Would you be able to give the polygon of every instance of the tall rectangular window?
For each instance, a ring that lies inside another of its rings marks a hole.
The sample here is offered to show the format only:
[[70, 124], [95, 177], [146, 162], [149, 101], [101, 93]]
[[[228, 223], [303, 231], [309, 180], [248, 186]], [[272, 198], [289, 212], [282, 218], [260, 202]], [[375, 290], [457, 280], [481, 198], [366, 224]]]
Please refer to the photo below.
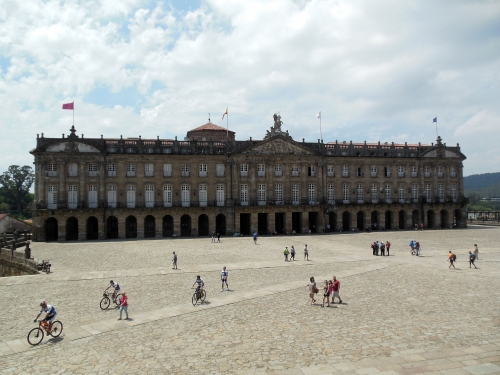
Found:
[[412, 201], [415, 202], [413, 203], [418, 202], [418, 185], [419, 184], [413, 183], [411, 188], [412, 192]]
[[207, 205], [207, 185], [205, 184], [200, 184], [199, 187], [199, 201], [200, 207], [206, 207]]
[[443, 171], [443, 167], [442, 166], [438, 166], [437, 169], [437, 177], [443, 177], [444, 175]]
[[371, 184], [371, 202], [374, 203], [378, 203], [378, 188], [377, 184]]
[[88, 166], [88, 176], [91, 177], [95, 177], [97, 176], [98, 166], [97, 168], [97, 163], [89, 163]]
[[453, 202], [457, 202], [457, 189], [455, 184], [452, 184], [450, 187], [451, 198]]
[[135, 185], [128, 185], [126, 186], [127, 202], [127, 207], [130, 208], [135, 208], [136, 200], [136, 189]]
[[181, 177], [189, 177], [190, 175], [189, 165], [187, 164], [182, 164], [181, 167]]
[[265, 205], [266, 201], [266, 185], [264, 184], [258, 184], [258, 204], [261, 205]]
[[357, 184], [357, 199], [358, 203], [364, 203], [364, 186], [361, 184]]
[[68, 166], [68, 176], [73, 177], [77, 176], [78, 175], [77, 171], [78, 167], [77, 163], [69, 163]]
[[377, 177], [377, 167], [375, 166], [371, 166], [370, 169], [370, 173], [371, 177]]
[[308, 176], [314, 177], [316, 173], [315, 171], [315, 167], [314, 165], [310, 165], [308, 168]]
[[96, 185], [89, 185], [88, 188], [88, 207], [91, 208], [97, 208], [98, 204], [98, 200], [97, 187]]
[[438, 184], [438, 194], [439, 202], [444, 202], [444, 185], [442, 184]]
[[49, 209], [57, 209], [58, 197], [58, 190], [57, 185], [49, 185], [47, 190], [48, 192], [48, 198], [47, 200]]
[[240, 201], [242, 206], [244, 205], [248, 205], [248, 186], [247, 184], [244, 184], [240, 185]]
[[297, 184], [292, 184], [291, 186], [292, 200], [292, 204], [296, 205], [300, 204], [299, 185]]
[[115, 163], [108, 163], [107, 166], [108, 177], [116, 177], [117, 173], [117, 164]]
[[343, 166], [342, 169], [342, 177], [349, 177], [349, 170], [348, 166]]
[[334, 177], [335, 175], [334, 170], [334, 166], [332, 165], [327, 165], [327, 177]]
[[149, 184], [145, 186], [145, 206], [149, 208], [154, 207], [154, 203], [155, 199], [154, 194], [154, 185], [150, 184]]
[[164, 207], [172, 207], [172, 185], [168, 184], [167, 184], [163, 186], [163, 199]]
[[240, 164], [240, 176], [243, 177], [247, 177], [248, 175], [248, 164]]
[[135, 164], [129, 163], [127, 164], [126, 165], [126, 176], [129, 177], [135, 177], [135, 171], [136, 173]]
[[78, 205], [78, 190], [77, 185], [69, 185], [68, 188], [68, 208], [72, 209], [76, 209]]
[[308, 194], [309, 204], [315, 204], [316, 202], [316, 193], [315, 184], [308, 184]]
[[276, 184], [275, 187], [275, 200], [276, 204], [282, 204], [283, 200], [283, 185], [281, 184]]
[[359, 177], [364, 177], [364, 172], [362, 171], [362, 167], [358, 167], [356, 170], [356, 176]]
[[265, 164], [259, 164], [258, 163], [257, 168], [258, 177], [264, 177], [266, 176], [265, 169]]
[[181, 199], [182, 207], [189, 207], [190, 205], [190, 186], [187, 184], [182, 184], [181, 189]]
[[392, 203], [391, 194], [391, 186], [388, 184], [386, 184], [385, 187], [385, 197], [386, 203]]
[[295, 165], [292, 165], [291, 169], [292, 177], [296, 177], [299, 176], [299, 166], [297, 164], [293, 164]]
[[427, 201], [427, 202], [431, 202], [431, 184], [425, 184], [424, 193], [425, 197]]
[[424, 169], [424, 177], [429, 178], [427, 177], [431, 177], [431, 175], [430, 166], [425, 166]]
[[225, 200], [224, 185], [222, 184], [217, 184], [216, 191], [216, 196], [217, 206], [221, 207], [225, 205]]
[[172, 164], [163, 164], [163, 176], [166, 177], [171, 177], [172, 175]]
[[153, 177], [154, 175], [154, 164], [145, 164], [145, 176], [148, 177]]
[[280, 177], [283, 175], [283, 168], [282, 164], [276, 164], [275, 167], [275, 176]]
[[327, 187], [327, 196], [328, 204], [334, 204], [335, 202], [335, 193], [334, 184], [328, 184]]
[[50, 163], [48, 164], [47, 165], [47, 169], [48, 175], [49, 177], [53, 177], [57, 176], [57, 170], [58, 172], [57, 163]]
[[399, 203], [405, 203], [405, 191], [404, 186], [403, 184], [399, 184], [398, 187], [398, 195]]
[[405, 173], [404, 166], [398, 166], [398, 177], [404, 177], [405, 175]]
[[412, 166], [411, 169], [411, 177], [418, 177], [418, 170], [417, 166]]
[[108, 207], [115, 208], [117, 207], [117, 186], [115, 185], [110, 185], [108, 186], [107, 197], [107, 201]]
[[200, 164], [199, 167], [199, 177], [207, 177], [207, 164]]
[[350, 202], [349, 195], [349, 185], [347, 184], [343, 184], [342, 189], [343, 198], [343, 202], [344, 204], [348, 204]]
[[391, 167], [388, 167], [388, 166], [384, 168], [384, 176], [386, 177], [390, 177], [391, 175]]
[[457, 171], [456, 167], [450, 167], [450, 177], [457, 177]]
[[219, 177], [224, 177], [224, 176], [225, 170], [224, 172], [225, 167], [224, 164], [216, 164], [216, 176]]

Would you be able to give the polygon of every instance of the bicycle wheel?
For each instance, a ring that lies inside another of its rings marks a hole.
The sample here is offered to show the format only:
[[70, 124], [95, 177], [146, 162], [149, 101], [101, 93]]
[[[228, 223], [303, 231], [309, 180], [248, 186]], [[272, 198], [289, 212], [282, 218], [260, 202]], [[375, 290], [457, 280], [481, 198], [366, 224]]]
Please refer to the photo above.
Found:
[[202, 303], [205, 301], [206, 296], [206, 292], [204, 289], [201, 294], [200, 299]]
[[114, 302], [117, 306], [120, 306], [120, 298], [121, 294], [118, 294], [115, 299]]
[[192, 297], [192, 303], [194, 307], [196, 305], [198, 300], [197, 295], [197, 293], [195, 292]]
[[109, 297], [103, 297], [100, 303], [100, 307], [102, 310], [106, 310], [109, 306], [111, 301], [110, 301]]
[[40, 328], [33, 328], [29, 333], [27, 337], [27, 339], [30, 345], [37, 345], [43, 340], [44, 334], [42, 329]]
[[53, 337], [57, 337], [61, 334], [63, 329], [63, 325], [62, 322], [58, 321], [54, 321], [52, 325], [52, 330], [50, 334]]

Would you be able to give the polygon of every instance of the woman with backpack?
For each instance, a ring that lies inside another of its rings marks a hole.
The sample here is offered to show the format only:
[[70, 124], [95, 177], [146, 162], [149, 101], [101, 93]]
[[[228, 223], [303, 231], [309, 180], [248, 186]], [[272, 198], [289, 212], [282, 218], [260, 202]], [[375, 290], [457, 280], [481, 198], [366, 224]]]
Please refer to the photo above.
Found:
[[453, 251], [449, 251], [448, 262], [450, 263], [449, 267], [450, 269], [453, 265], [454, 270], [455, 268], [454, 263], [456, 260], [456, 255], [451, 252]]

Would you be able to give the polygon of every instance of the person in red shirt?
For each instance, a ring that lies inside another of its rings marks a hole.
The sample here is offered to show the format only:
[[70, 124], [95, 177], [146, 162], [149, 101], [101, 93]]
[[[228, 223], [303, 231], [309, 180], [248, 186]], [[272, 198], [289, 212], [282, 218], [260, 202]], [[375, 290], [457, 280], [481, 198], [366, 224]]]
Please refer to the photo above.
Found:
[[122, 292], [120, 300], [120, 316], [118, 319], [118, 320], [122, 320], [122, 312], [125, 311], [126, 317], [125, 319], [127, 320], [129, 319], [128, 312], [128, 300], [127, 296], [125, 292]]
[[391, 243], [388, 241], [386, 241], [386, 244], [387, 256], [389, 256], [389, 254]]
[[339, 301], [339, 304], [342, 304], [342, 301], [339, 294], [340, 287], [340, 283], [336, 278], [336, 276], [333, 276], [332, 285], [332, 291], [333, 289], [332, 298], [332, 305], [334, 302], [335, 297], [338, 297]]

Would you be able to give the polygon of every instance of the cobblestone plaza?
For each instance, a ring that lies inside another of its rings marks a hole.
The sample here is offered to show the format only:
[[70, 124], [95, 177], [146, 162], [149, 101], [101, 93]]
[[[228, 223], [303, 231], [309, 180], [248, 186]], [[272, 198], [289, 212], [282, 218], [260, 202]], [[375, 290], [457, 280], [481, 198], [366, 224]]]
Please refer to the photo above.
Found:
[[[500, 374], [500, 294], [499, 251], [500, 228], [471, 226], [466, 229], [421, 231], [398, 231], [320, 235], [260, 237], [256, 246], [251, 237], [221, 237], [221, 243], [211, 243], [209, 238], [121, 240], [31, 244], [35, 258], [52, 260], [53, 274], [0, 278], [2, 304], [0, 350], [0, 374], [53, 374], [70, 373], [93, 374], [121, 373], [144, 374], [410, 374]], [[65, 330], [59, 339], [45, 339], [38, 347], [30, 347], [26, 339], [42, 299], [56, 306]], [[320, 286], [334, 275], [341, 281], [340, 293], [344, 303], [322, 308], [319, 293], [316, 305], [309, 305], [307, 282], [313, 275]], [[118, 309], [100, 310], [99, 301], [111, 278], [118, 282], [129, 297], [130, 321], [117, 321]], [[191, 305], [192, 285], [198, 273], [204, 279], [208, 296], [205, 304]], [[374, 257], [369, 244], [376, 240], [391, 242], [391, 256]], [[468, 268], [467, 253], [476, 242], [479, 247], [478, 269]], [[224, 265], [228, 267], [230, 292], [220, 292], [220, 271]], [[422, 257], [410, 256], [408, 245], [410, 238], [422, 243]], [[296, 262], [284, 262], [283, 247], [294, 245], [297, 251]], [[449, 249], [457, 253], [457, 270], [448, 269], [446, 261]], [[179, 270], [172, 270], [172, 251], [179, 255]], [[310, 261], [303, 261], [303, 247], [307, 242]]]

